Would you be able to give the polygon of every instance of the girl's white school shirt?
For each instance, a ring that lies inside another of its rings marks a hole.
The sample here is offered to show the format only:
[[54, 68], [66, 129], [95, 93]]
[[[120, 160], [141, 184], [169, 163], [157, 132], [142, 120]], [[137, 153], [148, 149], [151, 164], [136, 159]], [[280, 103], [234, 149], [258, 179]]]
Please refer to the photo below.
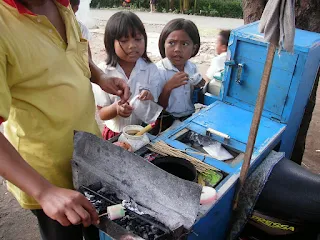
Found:
[[[169, 99], [168, 106], [165, 110], [175, 117], [179, 118], [187, 116], [195, 112], [195, 108], [192, 102], [193, 89], [194, 89], [192, 85], [188, 82], [187, 84], [179, 87], [172, 90]], [[164, 86], [176, 73], [180, 72], [171, 62], [168, 58], [164, 58], [156, 64], [159, 70], [161, 80], [160, 84], [160, 88], [159, 96]], [[187, 61], [184, 68], [184, 72], [190, 76], [192, 76], [198, 72], [196, 65], [190, 61]]]
[[[128, 79], [125, 73], [119, 64], [115, 67], [110, 66], [105, 63], [97, 65], [105, 72], [108, 77], [116, 77], [124, 79], [127, 83], [130, 88], [130, 92], [133, 93], [128, 101], [130, 101], [134, 96], [139, 95], [142, 90], [149, 90], [153, 96], [156, 103], [158, 99], [159, 85], [160, 81], [160, 77], [158, 69], [154, 63], [148, 63], [141, 58], [139, 58]], [[120, 116], [116, 116], [115, 118], [108, 120], [104, 121], [105, 125], [111, 130], [115, 132], [122, 132], [123, 128], [128, 125], [139, 125], [143, 122], [133, 113], [128, 118], [124, 118]], [[93, 94], [94, 92], [95, 101], [97, 106], [102, 107], [108, 106], [120, 100], [118, 96], [106, 93], [96, 84], [92, 84]]]

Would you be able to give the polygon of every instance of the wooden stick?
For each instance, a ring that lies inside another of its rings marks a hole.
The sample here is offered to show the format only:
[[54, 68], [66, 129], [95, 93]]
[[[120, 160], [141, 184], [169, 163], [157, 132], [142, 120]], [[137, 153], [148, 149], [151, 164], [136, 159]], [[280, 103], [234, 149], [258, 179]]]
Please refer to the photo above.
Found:
[[147, 132], [148, 132], [156, 125], [154, 124], [149, 124], [137, 133], [136, 132], [135, 136], [141, 136]]
[[244, 162], [243, 162], [240, 174], [239, 184], [236, 192], [233, 209], [235, 210], [238, 206], [239, 194], [243, 187], [245, 182], [250, 165], [250, 163], [258, 130], [264, 105], [266, 95], [268, 87], [272, 66], [274, 56], [276, 48], [275, 44], [270, 43], [268, 50], [267, 57], [262, 78], [260, 87], [252, 121], [249, 135], [244, 158]]
[[108, 213], [104, 213], [98, 216], [99, 218], [104, 216], [108, 215]]

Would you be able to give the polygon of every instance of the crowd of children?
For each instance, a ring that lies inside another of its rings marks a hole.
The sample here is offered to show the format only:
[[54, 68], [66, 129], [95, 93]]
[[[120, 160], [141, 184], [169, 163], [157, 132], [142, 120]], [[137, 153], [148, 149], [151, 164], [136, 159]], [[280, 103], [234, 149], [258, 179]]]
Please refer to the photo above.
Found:
[[[125, 80], [129, 86], [131, 91], [131, 99], [136, 96], [143, 101], [151, 100], [156, 102], [163, 107], [164, 110], [153, 132], [156, 134], [170, 127], [175, 120], [184, 120], [190, 116], [195, 112], [194, 102], [192, 100], [194, 89], [202, 88], [208, 83], [221, 79], [217, 78], [223, 72], [224, 66], [224, 62], [226, 61], [228, 40], [231, 31], [222, 30], [217, 38], [216, 49], [217, 57], [213, 58], [211, 65], [203, 78], [199, 72], [196, 65], [189, 60], [198, 53], [200, 46], [200, 36], [197, 27], [192, 21], [180, 18], [169, 21], [162, 31], [159, 40], [159, 49], [162, 59], [155, 64], [151, 62], [146, 52], [147, 46], [147, 36], [143, 23], [136, 14], [128, 11], [122, 11], [114, 14], [109, 20], [106, 26], [104, 40], [105, 47], [107, 55], [107, 60], [98, 66], [108, 75], [121, 78]], [[100, 118], [104, 121], [103, 137], [107, 140], [115, 136], [121, 132], [126, 125], [138, 125], [142, 124], [141, 119], [133, 113], [133, 109], [129, 102], [119, 105], [119, 97], [102, 91], [99, 86], [92, 84], [94, 95]]]

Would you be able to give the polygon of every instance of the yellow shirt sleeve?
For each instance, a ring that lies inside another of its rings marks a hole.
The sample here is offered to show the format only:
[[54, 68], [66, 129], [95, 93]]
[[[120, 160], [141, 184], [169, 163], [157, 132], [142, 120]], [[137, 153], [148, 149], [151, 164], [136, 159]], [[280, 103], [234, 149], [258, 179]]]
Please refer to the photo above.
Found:
[[7, 120], [9, 115], [11, 103], [11, 95], [9, 87], [7, 81], [7, 55], [2, 46], [0, 41], [0, 118], [1, 118], [5, 121]]

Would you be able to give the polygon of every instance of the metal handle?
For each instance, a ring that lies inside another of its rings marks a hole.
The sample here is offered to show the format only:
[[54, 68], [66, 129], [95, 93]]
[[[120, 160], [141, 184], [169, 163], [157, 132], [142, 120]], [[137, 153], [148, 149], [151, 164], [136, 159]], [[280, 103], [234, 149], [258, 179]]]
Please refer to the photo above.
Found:
[[238, 66], [237, 70], [236, 83], [241, 84], [242, 84], [243, 80], [243, 69], [245, 65], [244, 63], [239, 63]]
[[229, 140], [230, 138], [230, 136], [224, 133], [218, 131], [211, 128], [208, 128], [206, 131], [207, 135], [213, 134], [217, 136], [226, 139], [224, 140]]
[[230, 60], [225, 62], [225, 66], [232, 66], [236, 65], [236, 64], [234, 60]]

